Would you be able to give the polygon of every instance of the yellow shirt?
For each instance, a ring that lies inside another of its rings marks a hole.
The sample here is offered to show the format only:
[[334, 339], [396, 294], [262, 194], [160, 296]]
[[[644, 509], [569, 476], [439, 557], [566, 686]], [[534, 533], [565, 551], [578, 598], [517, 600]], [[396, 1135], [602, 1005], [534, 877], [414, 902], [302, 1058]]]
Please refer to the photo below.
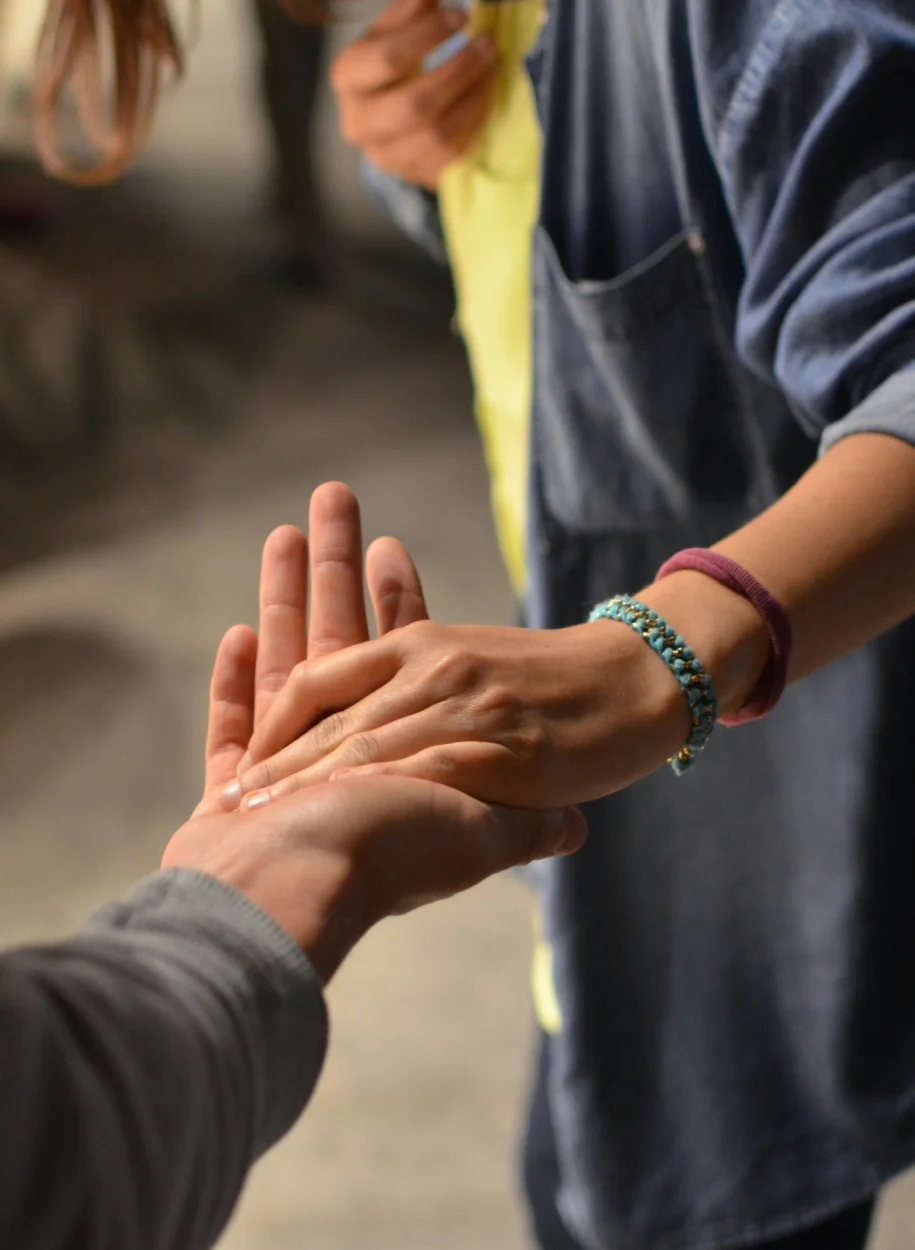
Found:
[[536, 38], [544, 12], [542, 0], [474, 0], [469, 16], [468, 33], [491, 32], [497, 40], [501, 56], [497, 99], [474, 150], [445, 169], [439, 185], [439, 207], [457, 292], [457, 319], [468, 350], [475, 388], [475, 408], [491, 476], [494, 514], [501, 550], [516, 590], [520, 595], [525, 583], [524, 553], [532, 367], [531, 238], [538, 205], [541, 140], [531, 86], [522, 61]]
[[[542, 0], [473, 0], [468, 33], [493, 32], [501, 53], [498, 95], [482, 135], [470, 154], [450, 165], [441, 178], [438, 193], [439, 207], [457, 292], [457, 320], [467, 346], [475, 389], [475, 409], [491, 477], [494, 514], [503, 556], [518, 595], [524, 590], [529, 428], [532, 369], [532, 304], [531, 245], [538, 205], [541, 141], [533, 95], [523, 60], [535, 40], [544, 12]], [[532, 976], [533, 997], [541, 1028], [558, 1033], [562, 1022], [552, 976], [552, 953], [537, 924]]]

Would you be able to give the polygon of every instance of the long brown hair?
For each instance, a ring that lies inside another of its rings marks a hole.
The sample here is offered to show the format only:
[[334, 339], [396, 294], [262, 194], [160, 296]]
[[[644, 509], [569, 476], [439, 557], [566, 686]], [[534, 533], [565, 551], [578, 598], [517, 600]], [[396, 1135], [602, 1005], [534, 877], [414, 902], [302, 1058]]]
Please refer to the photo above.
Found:
[[[36, 141], [41, 159], [50, 171], [71, 181], [91, 185], [113, 179], [129, 165], [147, 140], [164, 80], [184, 72], [184, 50], [170, 11], [170, 0], [49, 0], [38, 49], [36, 92]], [[75, 166], [62, 155], [60, 137], [61, 104], [70, 87], [74, 92], [81, 126], [95, 154], [87, 165]], [[295, 19], [313, 21], [321, 5], [314, 0], [278, 0]], [[195, 12], [197, 0], [188, 0], [189, 11]]]

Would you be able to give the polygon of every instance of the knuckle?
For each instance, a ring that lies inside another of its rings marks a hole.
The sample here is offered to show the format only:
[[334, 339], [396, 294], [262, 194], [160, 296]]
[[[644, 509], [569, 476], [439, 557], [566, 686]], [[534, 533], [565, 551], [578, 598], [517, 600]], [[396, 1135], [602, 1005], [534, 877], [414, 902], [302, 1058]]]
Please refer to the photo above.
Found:
[[313, 669], [307, 660], [300, 660], [294, 666], [289, 676], [289, 681], [293, 686], [296, 696], [303, 692], [309, 685], [313, 677]]
[[471, 654], [463, 647], [454, 644], [436, 648], [431, 652], [425, 666], [431, 688], [441, 697], [451, 697], [467, 693], [468, 688], [474, 684], [474, 660]]
[[269, 788], [275, 782], [274, 771], [268, 760], [252, 767], [245, 777], [245, 791], [248, 793]]
[[488, 722], [494, 722], [500, 725], [515, 724], [521, 720], [522, 707], [521, 700], [506, 684], [496, 683], [485, 687], [475, 702], [474, 712]]
[[409, 93], [404, 102], [405, 123], [412, 129], [427, 128], [436, 120], [438, 112], [436, 95], [424, 87], [418, 87]]
[[447, 628], [427, 619], [410, 622], [397, 631], [403, 643], [403, 655], [406, 660], [417, 662], [421, 667], [424, 681], [439, 695], [455, 695], [464, 693], [481, 683], [485, 662]]
[[455, 756], [446, 750], [440, 750], [429, 759], [430, 771], [434, 779], [444, 784], [450, 783], [458, 773], [458, 764]]
[[361, 572], [359, 565], [360, 557], [353, 549], [352, 544], [342, 540], [335, 543], [325, 540], [322, 544], [313, 554], [312, 566], [315, 573], [339, 574], [344, 575], [359, 576]]
[[271, 695], [277, 695], [284, 687], [287, 680], [287, 675], [285, 670], [276, 669], [263, 672], [258, 678], [258, 688], [260, 693]]
[[463, 87], [469, 87], [482, 72], [481, 58], [472, 44], [468, 44], [459, 52], [443, 64], [435, 73], [439, 81], [453, 89]]
[[450, 643], [442, 650], [436, 664], [439, 677], [453, 693], [464, 693], [481, 685], [482, 664], [478, 657], [467, 647], [459, 643]]
[[376, 737], [370, 732], [355, 734], [346, 744], [347, 765], [358, 767], [377, 762], [380, 753]]
[[316, 753], [322, 756], [328, 754], [346, 738], [348, 717], [346, 712], [337, 712], [329, 715], [315, 725], [309, 732], [308, 736], [310, 745]]
[[402, 630], [402, 635], [411, 647], [427, 648], [440, 637], [441, 629], [435, 622], [427, 619], [421, 621], [413, 622]]
[[523, 722], [514, 729], [511, 736], [512, 753], [516, 761], [525, 767], [525, 771], [531, 766], [539, 766], [545, 761], [549, 753], [550, 742], [548, 732], [543, 722], [538, 719]]
[[307, 702], [314, 685], [315, 677], [315, 661], [301, 660], [292, 669], [287, 678], [288, 695], [284, 693], [284, 703], [292, 715], [293, 709], [301, 709]]
[[427, 618], [409, 623], [396, 632], [400, 642], [403, 661], [419, 659], [425, 669], [429, 665], [430, 659], [438, 654], [445, 642], [444, 628]]
[[471, 649], [450, 629], [431, 621], [417, 621], [406, 627], [411, 651], [420, 657], [425, 670], [431, 670], [440, 679], [453, 682], [460, 688], [479, 669], [479, 661]]
[[328, 629], [315, 631], [310, 635], [308, 644], [310, 653], [315, 660], [324, 656], [334, 654], [346, 648], [353, 640], [339, 632]]
[[392, 40], [378, 41], [373, 50], [373, 59], [379, 73], [390, 79], [394, 79], [405, 73], [407, 68], [403, 51], [399, 43]]

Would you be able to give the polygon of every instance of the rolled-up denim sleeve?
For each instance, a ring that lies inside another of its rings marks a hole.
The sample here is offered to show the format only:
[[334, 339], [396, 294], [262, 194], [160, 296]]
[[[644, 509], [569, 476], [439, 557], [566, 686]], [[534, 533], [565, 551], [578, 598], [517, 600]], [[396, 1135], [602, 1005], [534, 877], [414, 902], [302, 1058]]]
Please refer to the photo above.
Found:
[[437, 197], [433, 193], [382, 171], [366, 159], [363, 163], [363, 178], [373, 198], [386, 213], [398, 228], [435, 259], [446, 265], [448, 259], [438, 209]]
[[915, 442], [915, 6], [907, 0], [698, 0], [692, 11], [695, 66], [707, 139], [721, 178], [743, 256], [746, 274], [737, 309], [736, 341], [742, 360], [784, 392], [801, 421], [825, 450], [847, 434], [875, 431]]

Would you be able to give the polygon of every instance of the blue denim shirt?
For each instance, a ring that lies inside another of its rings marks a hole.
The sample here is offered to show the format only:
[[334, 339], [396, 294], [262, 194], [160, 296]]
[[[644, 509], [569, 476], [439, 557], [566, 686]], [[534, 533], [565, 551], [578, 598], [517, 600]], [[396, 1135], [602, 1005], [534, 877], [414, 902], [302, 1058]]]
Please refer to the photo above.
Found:
[[[556, 628], [579, 622], [592, 602], [643, 585], [676, 548], [712, 543], [766, 507], [839, 438], [872, 430], [915, 443], [915, 8], [911, 0], [556, 0], [529, 63], [544, 134], [542, 205], [534, 245], [535, 347], [528, 611], [531, 625]], [[589, 809], [592, 836], [583, 853], [544, 872], [545, 911], [564, 1026], [550, 1048], [550, 1095], [562, 1176], [558, 1205], [571, 1231], [588, 1250], [711, 1250], [766, 1241], [858, 1201], [915, 1160], [915, 768], [915, 628], [912, 621], [794, 687], [767, 721], [718, 734], [697, 771], [679, 782], [665, 771]], [[397, 216], [435, 241], [434, 201], [389, 182], [382, 191]]]

